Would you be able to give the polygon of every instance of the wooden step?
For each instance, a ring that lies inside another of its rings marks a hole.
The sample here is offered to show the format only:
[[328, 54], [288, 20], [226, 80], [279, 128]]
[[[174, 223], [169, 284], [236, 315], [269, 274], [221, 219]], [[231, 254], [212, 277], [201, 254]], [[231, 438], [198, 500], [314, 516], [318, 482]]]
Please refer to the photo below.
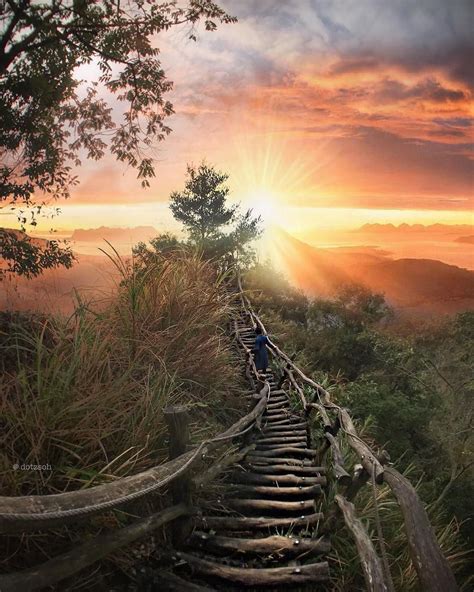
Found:
[[260, 437], [255, 441], [257, 445], [268, 445], [277, 444], [300, 443], [307, 443], [307, 436], [304, 432], [303, 435], [296, 435], [280, 436], [280, 435], [272, 437]]
[[270, 409], [283, 409], [287, 407], [289, 408], [289, 401], [285, 399], [281, 401], [274, 402], [273, 403], [271, 397], [269, 401], [267, 404], [267, 410]]
[[301, 417], [294, 415], [290, 415], [282, 414], [278, 417], [276, 416], [263, 418], [266, 426], [274, 427], [284, 425], [288, 426], [289, 425], [300, 425], [303, 423]]
[[193, 521], [197, 528], [211, 529], [222, 532], [229, 531], [235, 531], [246, 532], [256, 530], [271, 528], [281, 528], [286, 527], [292, 531], [297, 528], [305, 528], [314, 527], [323, 521], [324, 517], [323, 513], [316, 512], [305, 516], [279, 518], [259, 517], [205, 516], [195, 517]]
[[270, 450], [259, 450], [251, 453], [245, 458], [249, 459], [255, 454], [261, 457], [286, 456], [297, 456], [295, 457], [304, 456], [310, 458], [314, 458], [318, 453], [314, 450], [306, 448], [300, 448], [292, 446], [288, 446], [286, 447], [280, 447], [276, 449]]
[[191, 537], [190, 544], [219, 554], [226, 555], [229, 553], [235, 553], [249, 555], [257, 555], [261, 554], [275, 556], [293, 557], [301, 555], [304, 552], [306, 556], [329, 552], [331, 548], [330, 542], [322, 537], [315, 539], [305, 537], [289, 536], [279, 536], [277, 535], [259, 538], [244, 538], [228, 537], [210, 534], [202, 531], [195, 531]]
[[256, 568], [240, 567], [231, 566], [224, 564], [204, 559], [194, 554], [180, 552], [176, 554], [180, 559], [188, 563], [196, 572], [210, 576], [216, 577], [233, 583], [251, 587], [260, 586], [272, 586], [286, 584], [291, 584], [297, 587], [303, 583], [312, 583], [327, 580], [329, 576], [329, 568], [327, 562], [321, 562], [296, 566], [292, 566], [260, 569]]
[[318, 484], [323, 486], [327, 484], [327, 479], [323, 476], [310, 477], [298, 476], [291, 474], [280, 475], [276, 474], [272, 474], [264, 475], [252, 472], [237, 471], [231, 475], [232, 483], [258, 484], [261, 485], [276, 485], [282, 488], [289, 486], [309, 485]]
[[307, 438], [307, 434], [306, 430], [289, 430], [283, 429], [281, 430], [276, 430], [272, 432], [267, 432], [267, 430], [263, 430], [261, 438], [269, 440], [270, 439], [277, 438], [281, 439], [282, 438], [302, 437]]
[[276, 425], [273, 423], [266, 423], [261, 431], [266, 434], [283, 432], [285, 431], [294, 430], [299, 431], [304, 430], [306, 431], [307, 426], [307, 422], [300, 422], [298, 423], [294, 422], [290, 422], [286, 421]]
[[285, 449], [289, 447], [300, 448], [307, 449], [307, 440], [305, 437], [303, 440], [299, 439], [288, 442], [283, 441], [279, 443], [278, 442], [268, 443], [270, 444], [263, 443], [259, 440], [255, 440], [256, 448], [256, 452], [263, 450], [276, 450]]
[[253, 512], [272, 516], [275, 513], [296, 513], [302, 515], [306, 513], [315, 513], [315, 500], [286, 501], [265, 499], [254, 499], [226, 498], [222, 503], [227, 507], [242, 512]]
[[313, 466], [313, 462], [307, 459], [287, 457], [271, 457], [258, 455], [254, 455], [250, 459], [248, 454], [246, 461], [249, 465], [262, 465], [283, 464], [289, 466]]
[[317, 467], [310, 464], [301, 465], [301, 463], [293, 464], [280, 463], [276, 464], [269, 463], [267, 464], [260, 464], [258, 463], [252, 464], [252, 472], [262, 474], [273, 474], [277, 473], [292, 474], [297, 474], [309, 476], [318, 476], [321, 467]]
[[298, 499], [303, 498], [313, 498], [321, 494], [321, 485], [301, 485], [294, 487], [264, 486], [266, 485], [235, 485], [228, 488], [233, 494], [246, 495], [252, 495], [256, 497], [271, 497], [275, 499], [286, 498], [294, 498]]

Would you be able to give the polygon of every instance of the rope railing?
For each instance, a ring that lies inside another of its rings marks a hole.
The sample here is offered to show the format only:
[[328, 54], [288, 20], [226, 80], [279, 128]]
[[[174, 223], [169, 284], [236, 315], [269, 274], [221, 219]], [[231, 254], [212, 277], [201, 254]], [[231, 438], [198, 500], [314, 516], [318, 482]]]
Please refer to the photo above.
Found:
[[[254, 326], [259, 327], [267, 337], [269, 348], [283, 375], [282, 382], [287, 381], [296, 394], [304, 411], [309, 415], [313, 409], [319, 414], [324, 431], [322, 453], [332, 450], [332, 462], [336, 481], [346, 495], [338, 493], [335, 500], [347, 526], [355, 538], [360, 556], [368, 590], [372, 592], [391, 592], [393, 588], [386, 558], [379, 559], [362, 526], [355, 516], [355, 509], [348, 499], [353, 499], [362, 486], [372, 479], [374, 492], [376, 484], [386, 483], [392, 491], [402, 512], [411, 560], [417, 573], [422, 590], [428, 592], [455, 592], [458, 588], [452, 571], [442, 552], [424, 507], [416, 491], [406, 478], [392, 467], [385, 466], [390, 456], [382, 449], [378, 455], [358, 434], [348, 410], [334, 403], [328, 391], [298, 368], [290, 357], [271, 340], [261, 319], [255, 312], [238, 276], [237, 281], [242, 305]], [[344, 463], [337, 439], [339, 431], [346, 436], [347, 442], [360, 461], [361, 469], [357, 469], [354, 482], [344, 467]], [[309, 400], [301, 385], [306, 385], [317, 400]], [[333, 526], [335, 514], [328, 520]], [[333, 422], [329, 415], [335, 415]], [[385, 548], [382, 542], [382, 556]]]

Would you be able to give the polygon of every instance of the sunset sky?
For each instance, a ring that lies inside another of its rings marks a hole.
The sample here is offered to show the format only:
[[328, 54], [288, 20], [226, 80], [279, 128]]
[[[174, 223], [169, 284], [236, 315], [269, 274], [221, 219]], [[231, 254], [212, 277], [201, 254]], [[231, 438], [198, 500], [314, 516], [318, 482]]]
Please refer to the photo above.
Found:
[[[234, 198], [292, 231], [319, 227], [350, 228], [368, 222], [469, 223], [472, 219], [473, 182], [472, 169], [473, 10], [471, 0], [228, 0], [220, 3], [240, 20], [237, 24], [220, 26], [215, 34], [199, 31], [197, 43], [189, 40], [189, 29], [174, 30], [159, 38], [165, 72], [175, 85], [170, 97], [177, 113], [169, 121], [173, 134], [157, 149], [157, 176], [148, 190], [142, 190], [133, 170], [126, 171], [111, 158], [85, 164], [80, 172], [81, 184], [67, 203], [61, 205], [64, 214], [53, 223], [58, 228], [152, 225], [162, 230], [172, 225], [166, 205], [170, 191], [183, 187], [186, 162], [199, 163], [203, 158], [229, 173]], [[95, 77], [91, 67], [80, 75]]]

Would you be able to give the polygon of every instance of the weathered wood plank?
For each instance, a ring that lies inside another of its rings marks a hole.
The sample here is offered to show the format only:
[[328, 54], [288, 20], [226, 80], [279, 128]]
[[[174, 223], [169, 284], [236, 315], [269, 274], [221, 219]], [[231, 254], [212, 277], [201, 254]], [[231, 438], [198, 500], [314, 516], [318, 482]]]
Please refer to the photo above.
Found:
[[232, 567], [224, 564], [212, 562], [201, 558], [191, 554], [180, 552], [179, 557], [189, 563], [196, 571], [239, 584], [247, 586], [266, 586], [286, 584], [292, 584], [297, 586], [302, 583], [323, 581], [328, 579], [329, 569], [327, 562], [321, 562], [313, 564], [308, 564], [296, 567], [284, 567], [260, 569], [256, 568], [240, 567]]
[[255, 499], [245, 499], [231, 498], [229, 499], [225, 499], [222, 503], [227, 507], [241, 511], [258, 512], [292, 512], [304, 514], [306, 511], [314, 514], [315, 508], [315, 500], [288, 501]]
[[241, 553], [247, 555], [256, 555], [260, 554], [281, 556], [288, 557], [294, 557], [302, 554], [311, 555], [329, 552], [331, 547], [330, 543], [327, 539], [321, 538], [315, 539], [293, 536], [292, 537], [275, 535], [261, 538], [237, 538], [214, 535], [200, 531], [195, 531], [191, 539], [190, 544], [221, 554], [234, 553]]
[[392, 490], [402, 510], [411, 558], [418, 575], [422, 591], [427, 592], [456, 592], [458, 587], [451, 569], [441, 550], [424, 507], [415, 489], [407, 479], [392, 467], [385, 467], [384, 480]]
[[280, 518], [262, 517], [232, 517], [206, 516], [196, 517], [194, 521], [195, 525], [199, 528], [211, 529], [222, 532], [229, 531], [237, 531], [246, 532], [255, 529], [257, 530], [273, 528], [287, 528], [292, 530], [301, 527], [305, 529], [318, 524], [323, 520], [325, 514], [316, 512], [305, 516]]
[[333, 468], [335, 477], [337, 481], [340, 485], [345, 486], [350, 485], [352, 478], [349, 473], [345, 470], [344, 465], [343, 457], [336, 439], [330, 432], [326, 432], [325, 437], [330, 444], [330, 449], [332, 454], [333, 460]]
[[384, 579], [382, 564], [366, 531], [361, 522], [356, 516], [353, 504], [349, 502], [341, 495], [337, 493], [335, 500], [343, 514], [344, 520], [346, 525], [352, 534], [354, 538], [361, 562], [367, 589], [370, 592], [388, 592]]
[[303, 497], [308, 498], [314, 497], [321, 494], [321, 486], [317, 484], [307, 484], [294, 487], [284, 487], [265, 485], [230, 485], [228, 491], [240, 494], [247, 494], [255, 496], [271, 496], [275, 498], [288, 497], [299, 498]]
[[232, 476], [232, 482], [262, 484], [275, 484], [280, 487], [318, 484], [323, 486], [327, 484], [327, 480], [325, 476], [303, 477], [290, 474], [281, 475], [275, 474], [266, 475], [250, 472], [242, 472], [235, 472]]

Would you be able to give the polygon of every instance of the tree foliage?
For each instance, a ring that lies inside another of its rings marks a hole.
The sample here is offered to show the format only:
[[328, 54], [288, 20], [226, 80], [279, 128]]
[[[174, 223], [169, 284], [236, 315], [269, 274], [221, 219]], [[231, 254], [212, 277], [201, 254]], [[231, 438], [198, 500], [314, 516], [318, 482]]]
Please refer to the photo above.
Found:
[[[165, 98], [172, 85], [161, 65], [156, 39], [159, 33], [179, 25], [189, 24], [189, 37], [196, 40], [195, 25], [203, 19], [205, 30], [213, 31], [219, 22], [229, 23], [235, 20], [211, 0], [188, 0], [179, 4], [176, 0], [158, 3], [150, 0], [5, 0], [0, 11], [0, 27], [3, 32], [0, 42], [0, 205], [19, 208], [18, 217], [23, 226], [28, 222], [35, 224], [35, 216], [53, 199], [69, 197], [70, 190], [78, 181], [75, 172], [82, 158], [101, 159], [108, 149], [117, 160], [135, 169], [144, 187], [155, 174], [152, 149], [171, 132], [166, 120], [173, 112], [173, 105]], [[78, 67], [91, 65], [101, 73], [98, 79], [89, 82], [78, 80]], [[121, 108], [113, 108], [103, 95], [111, 97]]]
[[213, 258], [229, 253], [239, 254], [241, 258], [248, 257], [249, 253], [247, 246], [261, 234], [260, 224], [261, 218], [252, 216], [252, 209], [241, 213], [239, 205], [229, 205], [227, 201], [230, 191], [226, 183], [228, 175], [203, 162], [197, 167], [188, 164], [187, 171], [187, 177], [184, 190], [180, 192], [176, 191], [170, 195], [170, 208], [175, 219], [183, 224], [188, 233], [190, 241], [202, 251], [206, 257]]

